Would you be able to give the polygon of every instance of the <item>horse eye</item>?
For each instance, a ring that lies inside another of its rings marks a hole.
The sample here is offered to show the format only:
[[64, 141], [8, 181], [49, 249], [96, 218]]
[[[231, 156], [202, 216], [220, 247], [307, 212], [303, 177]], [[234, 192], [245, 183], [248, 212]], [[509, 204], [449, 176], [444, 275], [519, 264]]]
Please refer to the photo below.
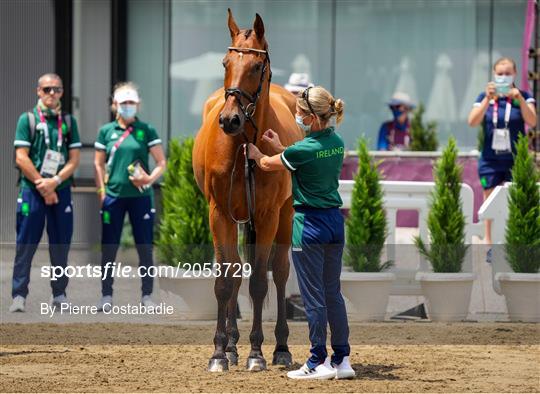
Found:
[[260, 63], [258, 63], [253, 66], [252, 71], [254, 73], [258, 73], [262, 68], [262, 64]]

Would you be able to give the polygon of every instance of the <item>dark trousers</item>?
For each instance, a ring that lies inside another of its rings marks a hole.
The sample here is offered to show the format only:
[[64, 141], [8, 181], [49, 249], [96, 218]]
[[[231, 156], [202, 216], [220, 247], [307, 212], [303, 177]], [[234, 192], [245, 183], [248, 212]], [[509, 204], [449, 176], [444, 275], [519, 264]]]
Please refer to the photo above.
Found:
[[[28, 287], [30, 280], [31, 262], [41, 239], [45, 223], [49, 241], [49, 250], [51, 267], [66, 267], [73, 230], [73, 211], [70, 186], [56, 191], [59, 202], [53, 205], [46, 205], [44, 199], [37, 190], [26, 188], [20, 190], [17, 201], [16, 226], [17, 237], [16, 242], [16, 253], [12, 281], [12, 297], [21, 296], [26, 298], [28, 294]], [[68, 284], [68, 278], [64, 274], [55, 280], [51, 280], [51, 285], [53, 296], [65, 295], [65, 291]]]
[[294, 217], [293, 228], [292, 257], [298, 279], [300, 291], [304, 304], [308, 321], [311, 346], [311, 356], [308, 361], [308, 367], [313, 368], [324, 362], [327, 355], [326, 345], [327, 329], [329, 323], [331, 334], [331, 345], [334, 352], [331, 359], [335, 363], [340, 364], [345, 356], [350, 354], [348, 321], [344, 302], [340, 289], [340, 277], [342, 265], [342, 257], [344, 245], [344, 219], [338, 208], [320, 209], [297, 207]]
[[[153, 234], [154, 212], [152, 205], [152, 199], [150, 196], [134, 197], [114, 197], [107, 195], [104, 201], [101, 212], [102, 226], [102, 258], [101, 262], [102, 270], [102, 296], [112, 296], [113, 292], [113, 287], [112, 264], [115, 260], [119, 245], [126, 211], [128, 213], [139, 258], [139, 266], [143, 266], [147, 268], [153, 265], [153, 258], [152, 253], [153, 245]], [[147, 275], [142, 276], [142, 296], [149, 295], [153, 292], [153, 278]], [[110, 261], [110, 265], [106, 264]], [[142, 273], [146, 273], [146, 269]]]

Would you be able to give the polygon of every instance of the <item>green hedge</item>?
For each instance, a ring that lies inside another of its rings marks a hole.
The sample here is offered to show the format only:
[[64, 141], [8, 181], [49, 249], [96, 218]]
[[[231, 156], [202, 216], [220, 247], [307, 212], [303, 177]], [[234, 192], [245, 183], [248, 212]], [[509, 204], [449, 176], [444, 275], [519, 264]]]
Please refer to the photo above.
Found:
[[174, 265], [188, 266], [194, 263], [205, 264], [213, 263], [213, 255], [212, 238], [208, 221], [208, 205], [204, 196], [195, 182], [192, 165], [192, 153], [194, 142], [193, 136], [182, 140], [172, 140], [169, 145], [169, 157], [162, 187], [162, 203], [163, 209], [159, 228], [158, 247], [158, 255], [163, 263]]

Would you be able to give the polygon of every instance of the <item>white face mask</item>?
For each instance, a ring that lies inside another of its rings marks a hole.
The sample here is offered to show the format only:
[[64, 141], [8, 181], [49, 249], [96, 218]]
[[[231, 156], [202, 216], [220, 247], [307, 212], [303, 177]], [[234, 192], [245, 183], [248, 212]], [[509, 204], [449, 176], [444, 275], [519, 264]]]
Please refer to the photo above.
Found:
[[309, 133], [311, 130], [312, 125], [311, 124], [307, 125], [306, 126], [303, 122], [304, 117], [298, 116], [300, 115], [295, 115], [295, 120], [297, 124], [305, 133]]
[[135, 104], [121, 104], [119, 105], [118, 106], [118, 114], [124, 119], [129, 119], [134, 118], [137, 112], [137, 105]]

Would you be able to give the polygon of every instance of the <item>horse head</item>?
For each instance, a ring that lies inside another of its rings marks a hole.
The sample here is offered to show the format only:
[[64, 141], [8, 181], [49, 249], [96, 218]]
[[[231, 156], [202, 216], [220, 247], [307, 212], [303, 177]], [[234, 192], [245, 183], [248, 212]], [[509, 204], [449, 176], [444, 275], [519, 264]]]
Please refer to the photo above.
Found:
[[256, 14], [252, 29], [240, 30], [237, 25], [229, 8], [228, 13], [228, 25], [232, 41], [227, 53], [224, 58], [223, 63], [225, 70], [224, 84], [225, 94], [225, 104], [219, 118], [220, 127], [227, 135], [237, 135], [245, 131], [246, 120], [255, 125], [254, 117], [258, 102], [261, 95], [268, 92], [268, 86], [271, 78], [270, 63], [268, 52], [268, 45], [264, 36], [265, 31], [263, 22], [259, 14]]

